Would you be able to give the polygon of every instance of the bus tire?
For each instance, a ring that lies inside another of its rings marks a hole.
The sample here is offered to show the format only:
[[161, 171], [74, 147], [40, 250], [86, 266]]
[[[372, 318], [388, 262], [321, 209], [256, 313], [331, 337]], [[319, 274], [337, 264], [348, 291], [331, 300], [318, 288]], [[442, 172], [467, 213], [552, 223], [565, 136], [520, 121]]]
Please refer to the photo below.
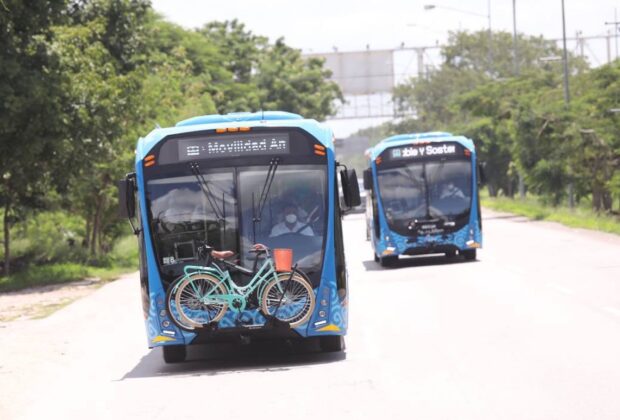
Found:
[[321, 351], [326, 352], [339, 352], [345, 350], [345, 342], [343, 336], [335, 335], [337, 336], [323, 336], [319, 337], [319, 342]]
[[476, 249], [470, 249], [472, 250], [467, 250], [461, 251], [461, 254], [464, 256], [465, 260], [470, 261], [476, 260], [477, 254]]
[[398, 261], [398, 256], [395, 256], [392, 255], [388, 256], [384, 256], [380, 258], [380, 262], [381, 266], [386, 267], [391, 267], [395, 266], [397, 261]]
[[163, 349], [163, 356], [165, 363], [176, 363], [185, 362], [187, 353], [185, 345], [169, 345], [167, 346], [163, 346], [162, 351]]
[[452, 258], [456, 256], [456, 252], [455, 250], [452, 250], [445, 252], [445, 256], [448, 258]]

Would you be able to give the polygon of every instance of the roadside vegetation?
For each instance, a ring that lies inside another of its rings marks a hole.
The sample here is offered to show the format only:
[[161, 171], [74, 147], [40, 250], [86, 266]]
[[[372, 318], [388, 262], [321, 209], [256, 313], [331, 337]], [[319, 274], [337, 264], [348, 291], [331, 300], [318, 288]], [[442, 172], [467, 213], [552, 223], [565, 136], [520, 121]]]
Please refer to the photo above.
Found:
[[0, 291], [73, 280], [91, 276], [106, 277], [137, 268], [136, 240], [129, 233], [127, 222], [117, 219], [116, 181], [132, 170], [136, 140], [158, 126], [170, 126], [183, 119], [198, 115], [239, 111], [284, 110], [320, 120], [333, 113], [341, 94], [320, 59], [303, 59], [299, 50], [287, 46], [283, 39], [271, 40], [251, 32], [238, 21], [211, 22], [198, 29], [188, 30], [168, 22], [154, 12], [148, 0], [35, 0], [25, 3], [19, 0], [3, 0], [0, 12], [0, 98], [0, 174], [1, 266]]
[[[474, 32], [452, 32], [447, 45], [442, 49], [443, 61], [439, 67], [423, 76], [406, 81], [395, 88], [393, 99], [402, 117], [396, 121], [359, 131], [354, 135], [368, 137], [372, 145], [391, 135], [416, 132], [443, 131], [464, 135], [474, 140], [479, 154], [479, 160], [484, 162], [489, 196], [498, 199], [486, 200], [490, 207], [560, 222], [570, 225], [604, 230], [618, 233], [617, 225], [620, 221], [620, 61], [593, 68], [581, 57], [568, 53], [570, 100], [564, 98], [561, 53], [555, 42], [520, 34], [517, 40], [518, 60], [514, 61], [512, 33], [494, 32], [490, 44], [488, 31]], [[346, 163], [359, 169], [367, 166], [364, 157], [351, 155]]]
[[588, 200], [582, 200], [580, 204], [572, 209], [565, 205], [552, 206], [542, 198], [529, 195], [523, 199], [515, 199], [508, 197], [490, 197], [486, 191], [481, 196], [481, 202], [482, 206], [493, 210], [524, 216], [533, 220], [543, 220], [557, 222], [566, 226], [601, 231], [620, 235], [620, 220], [617, 216], [593, 211], [590, 206]]

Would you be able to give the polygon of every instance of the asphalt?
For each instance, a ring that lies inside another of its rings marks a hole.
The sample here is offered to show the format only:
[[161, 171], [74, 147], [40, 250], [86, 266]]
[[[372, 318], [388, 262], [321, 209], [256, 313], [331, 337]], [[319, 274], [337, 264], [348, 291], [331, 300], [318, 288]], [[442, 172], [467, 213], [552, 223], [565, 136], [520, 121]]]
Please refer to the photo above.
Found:
[[281, 343], [192, 347], [187, 363], [164, 365], [160, 349], [148, 350], [140, 304], [137, 273], [112, 283], [42, 320], [17, 321], [0, 324], [0, 418], [5, 419], [163, 419], [245, 418], [307, 419], [325, 418], [368, 419], [614, 419], [620, 419], [620, 237], [485, 211], [484, 216], [484, 248], [475, 262], [440, 257], [419, 257], [401, 261], [396, 268], [383, 269], [373, 261], [369, 243], [365, 241], [364, 215], [346, 215], [344, 225], [350, 293], [350, 326], [345, 353], [321, 353], [313, 342], [303, 345]]

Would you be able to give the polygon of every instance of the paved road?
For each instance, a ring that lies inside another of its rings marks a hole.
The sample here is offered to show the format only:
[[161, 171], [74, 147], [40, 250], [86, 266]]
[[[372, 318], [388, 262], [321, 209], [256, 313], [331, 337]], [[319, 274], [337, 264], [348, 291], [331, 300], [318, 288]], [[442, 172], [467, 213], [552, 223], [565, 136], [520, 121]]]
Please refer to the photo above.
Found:
[[159, 350], [147, 351], [136, 274], [110, 284], [43, 320], [0, 324], [0, 418], [67, 419], [184, 418], [287, 418], [416, 419], [620, 419], [620, 238], [487, 212], [485, 219], [485, 247], [476, 263], [452, 262], [441, 257], [410, 260], [396, 268], [384, 270], [372, 261], [370, 247], [365, 241], [362, 215], [346, 216], [345, 228], [350, 279], [350, 331], [345, 354], [321, 354], [311, 346], [302, 349], [276, 344], [240, 348], [229, 346], [195, 348], [186, 364], [164, 365]]

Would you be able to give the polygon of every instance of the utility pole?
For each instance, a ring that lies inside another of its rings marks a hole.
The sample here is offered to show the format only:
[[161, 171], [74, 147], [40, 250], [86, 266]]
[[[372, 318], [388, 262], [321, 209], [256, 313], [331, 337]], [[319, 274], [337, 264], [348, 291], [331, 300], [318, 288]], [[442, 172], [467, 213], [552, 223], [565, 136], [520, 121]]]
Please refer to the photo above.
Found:
[[[615, 57], [617, 60], [618, 56], [618, 33], [620, 28], [619, 27], [620, 23], [617, 18], [617, 9], [614, 9], [614, 21], [612, 22], [605, 22], [605, 25], [614, 25], [615, 31], [614, 29], [615, 47]], [[610, 55], [609, 52], [609, 41], [608, 44], [608, 56]]]
[[[563, 39], [563, 62], [564, 78], [563, 78], [565, 106], [568, 109], [570, 105], [570, 101], [568, 73], [568, 61], [566, 41], [566, 32], [565, 15], [564, 0], [562, 0], [562, 17]], [[568, 195], [568, 200], [569, 208], [574, 209], [574, 185], [572, 179], [572, 174], [569, 174]]]
[[611, 34], [609, 30], [607, 33], [606, 39], [607, 55], [607, 64], [611, 63]]
[[517, 77], [519, 74], [518, 47], [517, 42], [517, 36], [516, 13], [516, 0], [512, 0], [513, 10], [513, 58], [514, 72]]
[[[517, 40], [516, 10], [516, 0], [512, 0], [513, 14], [513, 58], [514, 76], [518, 78], [519, 72], [518, 47]], [[525, 187], [524, 178], [522, 173], [519, 169], [517, 172], [518, 178], [518, 187], [519, 197], [522, 201], [525, 197]]]
[[578, 44], [581, 58], [584, 58], [585, 53], [584, 55], [585, 40], [582, 35], [582, 31], [576, 31], [576, 35], [577, 43]]
[[489, 49], [488, 53], [489, 57], [489, 72], [492, 72], [494, 67], [493, 64], [493, 58], [492, 41], [492, 37], [491, 16], [491, 0], [488, 0], [488, 29], [489, 35], [488, 33], [489, 41]]
[[415, 51], [417, 56], [417, 64], [418, 80], [422, 80], [424, 77], [424, 54], [425, 48], [421, 47], [423, 48], [414, 48]]

